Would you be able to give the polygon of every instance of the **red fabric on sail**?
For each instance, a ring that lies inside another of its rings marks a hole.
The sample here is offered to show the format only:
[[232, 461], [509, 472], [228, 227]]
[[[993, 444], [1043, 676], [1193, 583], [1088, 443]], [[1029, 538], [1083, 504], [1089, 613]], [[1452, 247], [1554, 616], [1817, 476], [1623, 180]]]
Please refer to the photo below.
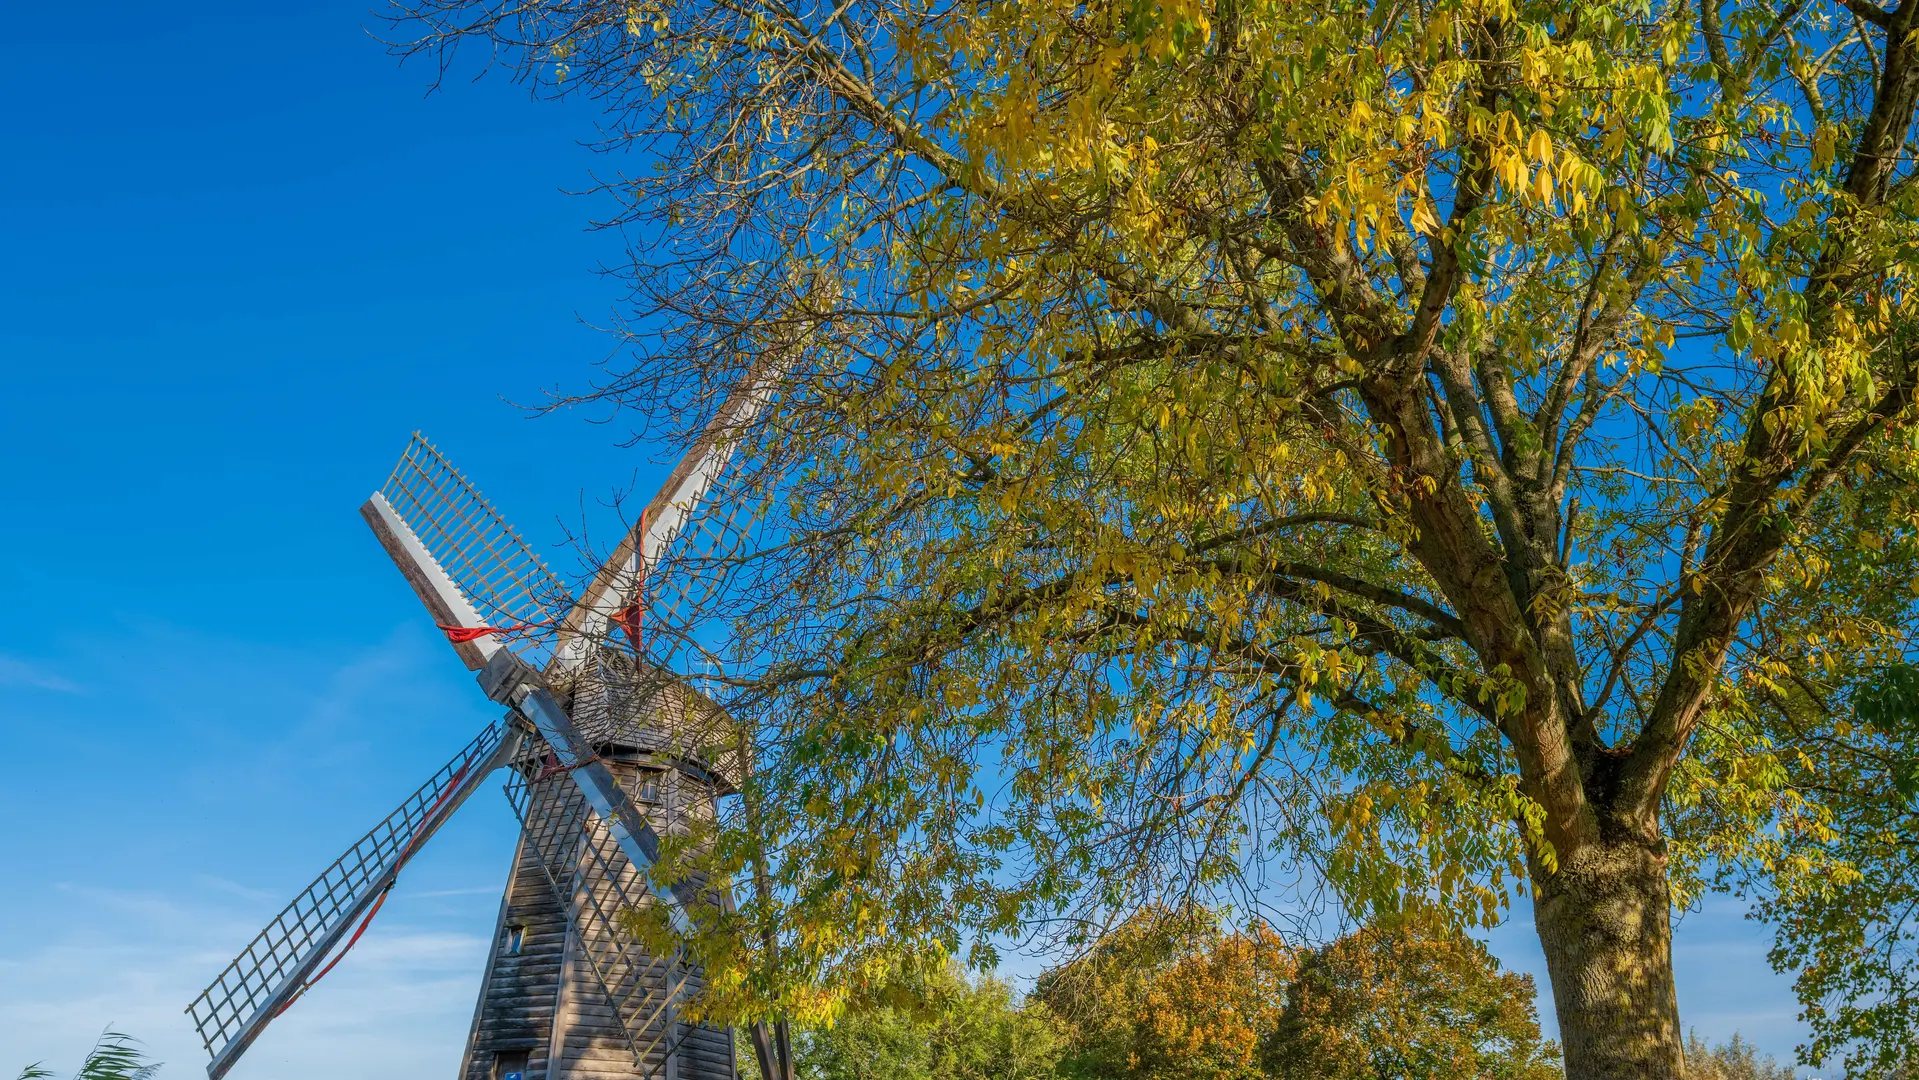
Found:
[[613, 613], [610, 618], [623, 629], [631, 641], [636, 652], [643, 651], [642, 640], [642, 610], [640, 602], [638, 598]]
[[[275, 1017], [283, 1014], [310, 989], [332, 971], [360, 940], [383, 905], [385, 900], [397, 882], [397, 875], [388, 882], [351, 936], [322, 969], [306, 980], [274, 1013]], [[444, 789], [420, 820], [423, 825], [433, 817], [457, 791], [461, 782], [472, 767], [470, 759], [450, 777]], [[397, 858], [398, 862], [403, 863], [413, 855], [424, 840], [421, 831], [416, 830], [403, 847]]]
[[647, 515], [643, 509], [639, 522], [636, 563], [637, 567], [635, 594], [631, 601], [611, 614], [610, 619], [624, 630], [631, 641], [636, 653], [643, 653], [642, 626], [647, 567], [644, 548], [647, 529]]
[[510, 635], [554, 626], [557, 620], [549, 620], [541, 622], [508, 624], [503, 626], [464, 627], [436, 624], [451, 643], [467, 643], [493, 634]]

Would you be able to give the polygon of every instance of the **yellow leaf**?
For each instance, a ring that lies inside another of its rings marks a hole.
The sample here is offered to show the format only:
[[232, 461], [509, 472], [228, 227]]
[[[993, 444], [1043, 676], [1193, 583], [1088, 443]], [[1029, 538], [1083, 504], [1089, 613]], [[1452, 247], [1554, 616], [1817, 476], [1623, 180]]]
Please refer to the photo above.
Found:
[[1410, 223], [1412, 228], [1418, 232], [1429, 235], [1437, 233], [1439, 226], [1434, 207], [1430, 200], [1423, 195], [1414, 202]]
[[1552, 161], [1554, 152], [1552, 140], [1548, 132], [1541, 128], [1534, 131], [1531, 136], [1528, 145], [1528, 154], [1532, 160], [1538, 163], [1547, 164]]

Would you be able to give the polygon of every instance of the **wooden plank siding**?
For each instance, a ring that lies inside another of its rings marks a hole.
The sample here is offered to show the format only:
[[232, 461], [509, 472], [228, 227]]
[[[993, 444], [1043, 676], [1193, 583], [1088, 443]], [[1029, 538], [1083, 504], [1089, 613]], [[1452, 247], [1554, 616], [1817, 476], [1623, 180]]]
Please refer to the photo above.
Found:
[[[564, 777], [530, 785], [526, 814], [460, 1072], [460, 1080], [494, 1080], [496, 1054], [527, 1052], [527, 1080], [736, 1080], [732, 1032], [684, 1023], [678, 1014], [675, 990], [697, 991], [699, 975], [668, 957], [653, 956], [638, 948], [606, 918], [624, 908], [621, 898], [641, 895], [639, 872], [621, 858], [602, 821], [587, 811], [575, 785]], [[688, 818], [714, 814], [712, 788], [649, 754], [608, 746], [599, 752], [648, 818], [661, 832], [683, 832]], [[519, 955], [508, 952], [509, 927], [524, 927]], [[562, 905], [547, 875], [556, 867], [569, 901]], [[607, 880], [604, 865], [620, 867], [618, 882]], [[633, 1039], [627, 1033], [631, 1021], [641, 1021]], [[634, 1042], [644, 1053], [636, 1064]]]
[[[529, 814], [529, 828], [523, 828], [515, 853], [460, 1074], [461, 1080], [492, 1080], [494, 1055], [501, 1051], [526, 1051], [529, 1055], [528, 1080], [545, 1077], [554, 1011], [568, 939], [567, 912], [549, 885], [533, 841], [538, 827], [557, 801], [537, 790]], [[524, 927], [520, 954], [507, 953], [509, 926]]]

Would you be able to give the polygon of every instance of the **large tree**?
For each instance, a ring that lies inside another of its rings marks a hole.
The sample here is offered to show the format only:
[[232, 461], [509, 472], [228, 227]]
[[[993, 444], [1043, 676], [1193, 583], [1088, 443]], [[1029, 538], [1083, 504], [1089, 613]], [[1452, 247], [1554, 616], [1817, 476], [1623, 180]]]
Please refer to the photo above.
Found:
[[[1258, 905], [1295, 880], [1363, 915], [1424, 894], [1466, 919], [1494, 920], [1513, 881], [1530, 888], [1571, 1078], [1680, 1076], [1684, 1065], [1669, 950], [1675, 855], [1664, 820], [1679, 776], [1693, 801], [1762, 805], [1724, 818], [1765, 825], [1780, 784], [1765, 768], [1690, 768], [1699, 736], [1761, 713], [1790, 629], [1837, 621], [1903, 642], [1911, 595], [1869, 620], [1842, 619], [1846, 589], [1813, 587], [1831, 561], [1807, 536], [1913, 432], [1914, 105], [1919, 89], [1919, 0], [1516, 2], [1512, 0], [1002, 0], [925, 4], [912, 0], [421, 0], [405, 47], [439, 54], [477, 37], [540, 86], [601, 99], [633, 250], [636, 362], [613, 366], [599, 393], [671, 424], [703, 419], [726, 388], [750, 379], [773, 404], [741, 415], [739, 491], [774, 499], [777, 526], [734, 576], [733, 710], [755, 726], [751, 824], [716, 849], [743, 865], [760, 855], [764, 890], [738, 914], [768, 942], [739, 986], [772, 1003], [902, 945], [980, 946], [1039, 925], [1080, 943], [1129, 909], [1193, 896]], [[1710, 854], [1736, 862], [1752, 846], [1720, 832]]]

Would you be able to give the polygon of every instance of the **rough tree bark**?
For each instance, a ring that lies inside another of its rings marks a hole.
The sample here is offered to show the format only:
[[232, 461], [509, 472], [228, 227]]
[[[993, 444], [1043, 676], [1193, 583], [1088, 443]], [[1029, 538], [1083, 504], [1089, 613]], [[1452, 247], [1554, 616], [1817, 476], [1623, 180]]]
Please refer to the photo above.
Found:
[[1623, 836], [1586, 847], [1552, 874], [1542, 875], [1534, 896], [1535, 927], [1547, 960], [1567, 1075], [1584, 1080], [1683, 1077], [1680, 1030], [1671, 960], [1670, 900], [1663, 843], [1655, 837]]

